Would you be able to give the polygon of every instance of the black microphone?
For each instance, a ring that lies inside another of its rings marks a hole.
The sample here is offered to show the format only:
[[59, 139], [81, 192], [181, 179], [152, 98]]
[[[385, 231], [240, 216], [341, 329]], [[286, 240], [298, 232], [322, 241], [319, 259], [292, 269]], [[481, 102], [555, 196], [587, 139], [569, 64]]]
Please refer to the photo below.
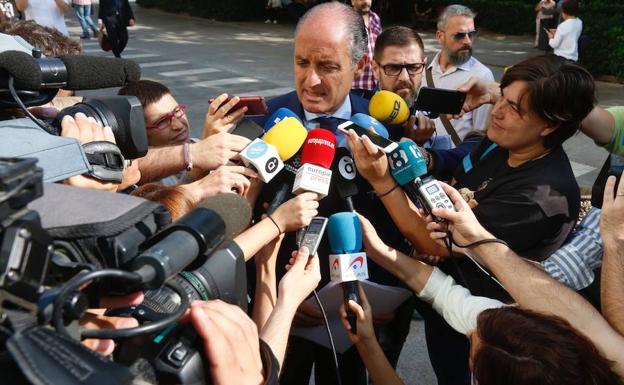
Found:
[[278, 188], [275, 192], [274, 197], [266, 211], [270, 215], [283, 203], [292, 195], [291, 191], [299, 168], [301, 167], [301, 156], [299, 153], [294, 156], [284, 163], [284, 167], [278, 176]]
[[248, 226], [251, 215], [251, 208], [246, 200], [234, 194], [220, 194], [204, 200], [190, 212], [146, 242], [146, 249], [133, 261], [131, 270], [140, 275], [142, 279], [142, 287], [146, 289], [160, 288], [165, 282], [185, 269], [193, 269], [199, 267], [205, 262], [205, 258], [197, 258], [201, 255], [210, 256], [226, 239], [230, 239]]
[[357, 174], [355, 164], [348, 149], [344, 147], [337, 148], [331, 170], [332, 170], [332, 189], [345, 203], [348, 211], [355, 211], [352, 199], [352, 197], [358, 194], [358, 188], [354, 180]]
[[18, 51], [5, 51], [0, 54], [0, 71], [6, 72], [0, 78], [10, 75], [14, 78], [15, 89], [36, 91], [41, 89], [60, 88], [71, 90], [84, 90], [117, 87], [124, 86], [127, 82], [139, 80], [142, 73], [138, 64], [130, 60], [79, 55], [63, 55], [57, 58], [36, 58], [24, 52]]

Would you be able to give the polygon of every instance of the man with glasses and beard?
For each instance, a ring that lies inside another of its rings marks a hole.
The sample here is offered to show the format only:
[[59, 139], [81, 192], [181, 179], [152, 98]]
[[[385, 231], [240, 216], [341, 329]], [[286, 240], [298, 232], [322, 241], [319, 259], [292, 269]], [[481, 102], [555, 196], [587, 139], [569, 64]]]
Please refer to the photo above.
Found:
[[[475, 13], [470, 9], [462, 5], [449, 5], [441, 14], [437, 24], [436, 37], [440, 45], [440, 50], [426, 69], [425, 86], [454, 90], [467, 81], [470, 77], [477, 77], [491, 82], [494, 78], [492, 71], [472, 56], [473, 43], [476, 37], [474, 22]], [[483, 106], [457, 119], [451, 119], [450, 123], [462, 141], [470, 131], [481, 131], [485, 129], [487, 118], [491, 109]], [[449, 133], [441, 119], [445, 118], [435, 119], [438, 136]]]

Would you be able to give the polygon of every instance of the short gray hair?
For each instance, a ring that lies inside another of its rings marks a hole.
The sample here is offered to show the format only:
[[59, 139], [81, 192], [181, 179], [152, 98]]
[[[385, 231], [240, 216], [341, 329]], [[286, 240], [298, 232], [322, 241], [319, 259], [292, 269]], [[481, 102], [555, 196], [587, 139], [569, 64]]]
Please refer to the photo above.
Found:
[[349, 39], [348, 43], [349, 47], [352, 65], [356, 65], [365, 54], [368, 44], [368, 36], [366, 27], [362, 16], [350, 6], [337, 2], [330, 2], [317, 5], [304, 14], [298, 23], [295, 32], [296, 37], [302, 25], [304, 25], [308, 19], [317, 13], [327, 11], [337, 16], [340, 21], [345, 21], [345, 27]]
[[445, 8], [441, 14], [438, 19], [437, 25], [437, 29], [441, 31], [443, 30], [449, 18], [455, 16], [462, 16], [467, 17], [473, 19], [476, 17], [476, 13], [469, 8], [465, 6], [457, 4], [453, 4]]

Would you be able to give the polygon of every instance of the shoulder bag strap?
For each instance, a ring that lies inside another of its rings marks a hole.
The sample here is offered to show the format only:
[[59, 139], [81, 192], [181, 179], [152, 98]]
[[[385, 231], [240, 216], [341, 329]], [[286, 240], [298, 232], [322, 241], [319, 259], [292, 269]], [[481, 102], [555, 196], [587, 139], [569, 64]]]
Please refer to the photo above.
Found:
[[[454, 128], [446, 116], [441, 114], [439, 117], [445, 129], [450, 136], [456, 147], [462, 142]], [[431, 66], [426, 71], [426, 77], [428, 86], [435, 89], [435, 85], [433, 79]]]

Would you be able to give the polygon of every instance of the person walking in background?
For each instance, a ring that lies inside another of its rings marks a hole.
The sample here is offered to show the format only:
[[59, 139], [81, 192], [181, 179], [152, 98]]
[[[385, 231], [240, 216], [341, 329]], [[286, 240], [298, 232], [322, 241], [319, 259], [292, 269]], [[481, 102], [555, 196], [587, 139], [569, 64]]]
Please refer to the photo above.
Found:
[[541, 30], [542, 22], [543, 19], [549, 19], [554, 18], [554, 14], [550, 12], [545, 12], [543, 11], [553, 9], [557, 6], [554, 0], [542, 0], [535, 6], [536, 16], [536, 31], [534, 43], [534, 48], [537, 48], [539, 43], [539, 38]]
[[131, 8], [127, 0], [100, 0], [99, 7], [99, 14], [98, 18], [101, 19], [106, 29], [107, 39], [111, 45], [112, 51], [115, 57], [120, 57], [128, 42], [128, 35], [127, 26], [135, 26], [135, 19]]
[[64, 18], [64, 13], [69, 10], [71, 2], [70, 0], [16, 0], [15, 4], [18, 10], [25, 13], [25, 20], [33, 20], [38, 24], [49, 27], [55, 28], [66, 36], [70, 36]]
[[81, 38], [86, 39], [90, 39], [89, 27], [93, 32], [93, 36], [96, 37], [98, 36], [98, 29], [96, 24], [93, 20], [91, 16], [91, 0], [73, 0], [73, 6], [75, 13], [83, 31]]
[[362, 16], [367, 29], [368, 39], [367, 49], [362, 59], [364, 62], [363, 70], [359, 71], [352, 84], [353, 89], [371, 90], [376, 88], [376, 82], [372, 66], [375, 41], [382, 30], [380, 18], [376, 13], [371, 10], [372, 0], [351, 0], [351, 3], [354, 9]]
[[561, 16], [564, 21], [555, 29], [548, 30], [549, 44], [553, 49], [555, 55], [563, 57], [570, 60], [578, 61], [578, 41], [582, 31], [583, 25], [581, 19], [577, 17], [579, 11], [578, 2], [575, 0], [565, 0], [562, 5], [562, 9]]

